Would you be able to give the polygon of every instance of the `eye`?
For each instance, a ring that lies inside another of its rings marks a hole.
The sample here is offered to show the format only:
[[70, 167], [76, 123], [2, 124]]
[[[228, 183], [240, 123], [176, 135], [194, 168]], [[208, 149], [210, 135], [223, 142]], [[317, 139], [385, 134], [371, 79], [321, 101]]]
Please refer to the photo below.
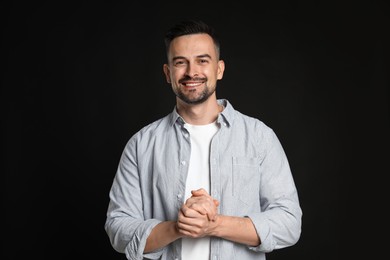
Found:
[[200, 61], [199, 62], [203, 64], [208, 63], [208, 60], [206, 59], [200, 59]]
[[176, 66], [181, 66], [185, 64], [186, 63], [182, 60], [176, 60], [174, 64]]

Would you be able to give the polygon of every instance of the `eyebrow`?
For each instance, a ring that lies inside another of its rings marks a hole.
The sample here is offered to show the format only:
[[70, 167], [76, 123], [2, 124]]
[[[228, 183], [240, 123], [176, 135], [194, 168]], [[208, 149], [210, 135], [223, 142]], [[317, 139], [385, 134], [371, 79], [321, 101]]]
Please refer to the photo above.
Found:
[[[198, 58], [207, 58], [212, 59], [212, 57], [208, 54], [204, 54], [196, 56]], [[180, 59], [187, 59], [183, 56], [175, 56], [177, 57], [173, 57], [172, 61], [174, 61]]]

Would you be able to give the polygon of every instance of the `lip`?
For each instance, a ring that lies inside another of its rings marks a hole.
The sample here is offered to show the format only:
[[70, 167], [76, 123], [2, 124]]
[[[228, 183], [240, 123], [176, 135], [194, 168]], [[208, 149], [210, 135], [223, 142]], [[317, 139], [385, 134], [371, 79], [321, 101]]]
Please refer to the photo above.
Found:
[[205, 82], [203, 81], [189, 81], [187, 82], [183, 82], [181, 83], [184, 87], [189, 88], [195, 88], [203, 84]]

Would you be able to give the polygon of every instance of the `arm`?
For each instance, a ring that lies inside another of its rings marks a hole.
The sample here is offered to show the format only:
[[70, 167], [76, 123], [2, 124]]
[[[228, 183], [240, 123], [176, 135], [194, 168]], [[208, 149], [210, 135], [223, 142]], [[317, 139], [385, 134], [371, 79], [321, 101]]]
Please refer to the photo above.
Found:
[[[148, 203], [142, 195], [141, 186], [141, 182], [137, 160], [136, 143], [136, 139], [131, 139], [126, 146], [122, 154], [118, 168], [109, 195], [110, 198], [105, 225], [105, 229], [112, 245], [115, 250], [121, 253], [125, 253], [128, 259], [158, 258], [164, 251], [162, 247], [175, 239], [175, 229], [172, 229], [170, 222], [164, 222], [159, 218], [153, 218], [149, 207], [144, 203]], [[164, 237], [159, 231], [164, 232], [169, 232], [170, 236]], [[151, 191], [146, 189], [144, 192], [148, 193]], [[163, 240], [159, 241], [162, 237], [168, 240]]]
[[250, 249], [260, 252], [270, 252], [274, 250], [294, 245], [298, 241], [301, 231], [301, 225], [302, 211], [299, 204], [298, 194], [294, 182], [291, 170], [288, 161], [281, 144], [272, 129], [268, 129], [267, 131], [263, 131], [263, 138], [258, 139], [263, 143], [265, 149], [260, 166], [260, 179], [259, 195], [261, 212], [249, 211], [244, 215], [251, 219], [261, 240], [261, 244], [258, 247]]
[[154, 227], [147, 239], [144, 251], [146, 253], [151, 252], [157, 249], [161, 248], [182, 237], [183, 235], [178, 230], [176, 221], [166, 221], [160, 223]]
[[257, 246], [261, 243], [260, 239], [257, 234], [256, 230], [250, 218], [229, 216], [222, 215], [218, 215], [213, 225], [211, 225], [210, 234], [212, 236], [220, 237], [231, 241], [251, 246]]

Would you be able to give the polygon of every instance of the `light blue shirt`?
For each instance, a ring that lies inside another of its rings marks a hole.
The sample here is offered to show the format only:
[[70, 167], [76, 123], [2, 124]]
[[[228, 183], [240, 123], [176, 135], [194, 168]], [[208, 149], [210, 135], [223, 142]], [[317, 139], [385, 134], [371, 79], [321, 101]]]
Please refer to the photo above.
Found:
[[[212, 139], [210, 151], [210, 186], [211, 196], [220, 201], [218, 214], [243, 217], [250, 217], [261, 240], [261, 244], [256, 247], [235, 243], [221, 238], [212, 237], [210, 255], [212, 260], [240, 259], [238, 260], [265, 259], [265, 253], [278, 249], [294, 245], [300, 237], [302, 213], [296, 188], [286, 155], [274, 131], [259, 120], [245, 115], [234, 109], [228, 100], [222, 99], [217, 101], [225, 107], [218, 117], [217, 122], [221, 127]], [[166, 220], [176, 220], [180, 208], [184, 202], [186, 181], [191, 151], [189, 133], [184, 126], [184, 121], [174, 109], [170, 114], [146, 126], [132, 136], [124, 148], [109, 195], [110, 200], [108, 208], [105, 229], [115, 250], [126, 254], [127, 259], [181, 259], [181, 238], [165, 247], [152, 253], [143, 254], [147, 238], [154, 227], [159, 223]]]

